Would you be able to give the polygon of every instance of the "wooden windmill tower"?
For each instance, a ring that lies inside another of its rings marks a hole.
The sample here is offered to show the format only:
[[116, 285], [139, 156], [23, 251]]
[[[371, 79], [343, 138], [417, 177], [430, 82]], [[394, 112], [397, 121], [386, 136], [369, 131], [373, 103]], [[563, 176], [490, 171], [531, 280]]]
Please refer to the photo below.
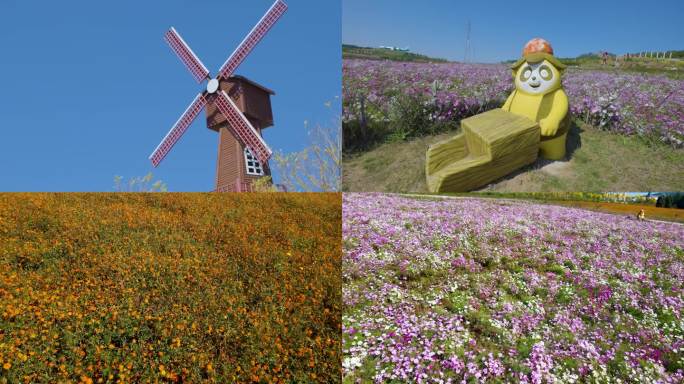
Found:
[[273, 125], [270, 97], [274, 92], [242, 76], [232, 76], [235, 70], [287, 9], [287, 5], [281, 0], [277, 0], [244, 39], [221, 67], [216, 78], [211, 78], [207, 69], [173, 27], [165, 34], [165, 39], [199, 83], [207, 79], [206, 89], [198, 94], [176, 123], [149, 157], [155, 167], [160, 163], [202, 110], [206, 107], [207, 123], [208, 128], [218, 132], [219, 138], [215, 191], [251, 191], [253, 180], [270, 175], [268, 160], [273, 153], [261, 136], [262, 130]]

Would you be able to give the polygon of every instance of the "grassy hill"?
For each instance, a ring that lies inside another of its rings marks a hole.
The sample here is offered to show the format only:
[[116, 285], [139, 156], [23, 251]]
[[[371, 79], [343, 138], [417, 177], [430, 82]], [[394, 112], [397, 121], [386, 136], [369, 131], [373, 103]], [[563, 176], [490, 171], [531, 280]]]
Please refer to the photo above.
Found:
[[[570, 144], [569, 160], [553, 162], [542, 159], [486, 186], [482, 190], [499, 192], [600, 191], [684, 190], [684, 179], [679, 175], [684, 156], [684, 151], [665, 146], [645, 144], [639, 137], [623, 137], [603, 131], [575, 119], [568, 138]], [[346, 155], [343, 159], [343, 191], [427, 192], [425, 177], [425, 152], [430, 145], [452, 136], [453, 132], [420, 137], [402, 141], [389, 141], [370, 150]]]
[[[604, 64], [600, 55], [593, 53], [588, 53], [580, 55], [576, 57], [565, 57], [559, 58], [560, 61], [569, 66], [582, 69], [619, 72], [620, 71], [644, 73], [657, 74], [664, 74], [670, 77], [680, 79], [684, 77], [684, 51], [672, 51], [672, 59], [664, 59], [631, 57], [629, 58], [619, 57], [616, 62], [616, 55], [610, 53], [606, 64]], [[512, 63], [516, 61], [514, 59], [505, 61], [505, 63]]]
[[439, 58], [434, 58], [424, 55], [403, 51], [397, 51], [385, 48], [359, 47], [359, 46], [343, 44], [342, 48], [343, 58], [371, 59], [378, 60], [408, 61], [413, 62], [447, 62], [447, 60]]
[[0, 194], [0, 383], [37, 382], [277, 382], [336, 382], [341, 375], [340, 358], [341, 278], [340, 274], [341, 194]]
[[[608, 193], [564, 192], [501, 192], [483, 191], [485, 192], [453, 193], [447, 195], [462, 197], [476, 197], [500, 199], [530, 200], [544, 203], [567, 206], [602, 212], [624, 215], [634, 218], [641, 208], [645, 211], [646, 219], [680, 222], [684, 223], [684, 209], [655, 207], [655, 200], [649, 200], [644, 196], [632, 196], [626, 197]], [[667, 193], [674, 196], [678, 194]], [[627, 198], [624, 200], [618, 199]]]
[[[588, 53], [573, 57], [558, 58], [560, 61], [569, 66], [582, 69], [609, 71], [621, 71], [660, 74], [664, 74], [674, 78], [684, 78], [684, 50], [672, 51], [672, 59], [667, 60], [648, 58], [636, 58], [620, 59], [616, 65], [615, 60], [615, 55], [611, 53], [607, 64], [603, 64], [601, 57], [594, 53]], [[435, 58], [411, 52], [393, 50], [386, 48], [362, 47], [343, 43], [342, 50], [343, 58], [352, 59], [388, 60], [410, 62], [449, 62], [442, 58]], [[513, 63], [518, 59], [510, 59], [503, 63]]]
[[602, 212], [604, 212], [634, 217], [638, 213], [640, 209], [644, 210], [646, 219], [649, 220], [653, 219], [658, 220], [678, 222], [684, 223], [684, 210], [675, 208], [662, 208], [644, 204], [625, 204], [610, 202], [569, 201], [554, 201], [551, 203]]

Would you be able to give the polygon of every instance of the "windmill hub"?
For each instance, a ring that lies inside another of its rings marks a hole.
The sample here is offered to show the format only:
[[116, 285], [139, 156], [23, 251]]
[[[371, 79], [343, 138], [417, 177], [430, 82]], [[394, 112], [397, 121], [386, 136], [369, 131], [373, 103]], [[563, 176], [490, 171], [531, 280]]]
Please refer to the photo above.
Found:
[[213, 78], [215, 79], [210, 79], [207, 84], [207, 92], [211, 94], [215, 93], [218, 89], [219, 87], [219, 83], [218, 79]]

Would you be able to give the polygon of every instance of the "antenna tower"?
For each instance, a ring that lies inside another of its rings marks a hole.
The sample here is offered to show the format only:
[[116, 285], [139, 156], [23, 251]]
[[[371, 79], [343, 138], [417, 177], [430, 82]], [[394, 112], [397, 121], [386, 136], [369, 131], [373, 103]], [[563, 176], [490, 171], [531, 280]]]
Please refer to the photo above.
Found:
[[464, 63], [468, 62], [469, 55], [470, 53], [470, 58], [472, 61], [472, 49], [470, 40], [471, 26], [470, 20], [467, 21], [466, 34], [466, 38], [464, 54]]

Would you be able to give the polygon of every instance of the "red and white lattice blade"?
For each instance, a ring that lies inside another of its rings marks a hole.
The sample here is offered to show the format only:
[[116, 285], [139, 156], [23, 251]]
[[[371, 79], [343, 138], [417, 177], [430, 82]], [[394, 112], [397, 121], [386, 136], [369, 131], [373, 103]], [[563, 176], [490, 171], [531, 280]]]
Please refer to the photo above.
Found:
[[185, 111], [150, 156], [149, 158], [154, 166], [156, 168], [188, 128], [207, 103], [207, 99], [203, 93], [197, 94], [197, 96]]
[[267, 162], [270, 157], [272, 152], [261, 136], [238, 108], [228, 95], [223, 91], [219, 91], [214, 99], [214, 103], [219, 111], [225, 116], [229, 125], [242, 144], [250, 149], [252, 153], [262, 164]]
[[209, 71], [172, 26], [171, 29], [165, 33], [165, 39], [172, 49], [179, 57], [189, 70], [198, 83], [209, 77]]
[[246, 57], [277, 21], [287, 9], [287, 5], [281, 0], [276, 0], [275, 2], [238, 46], [221, 67], [219, 71], [219, 77], [225, 79], [229, 78]]

